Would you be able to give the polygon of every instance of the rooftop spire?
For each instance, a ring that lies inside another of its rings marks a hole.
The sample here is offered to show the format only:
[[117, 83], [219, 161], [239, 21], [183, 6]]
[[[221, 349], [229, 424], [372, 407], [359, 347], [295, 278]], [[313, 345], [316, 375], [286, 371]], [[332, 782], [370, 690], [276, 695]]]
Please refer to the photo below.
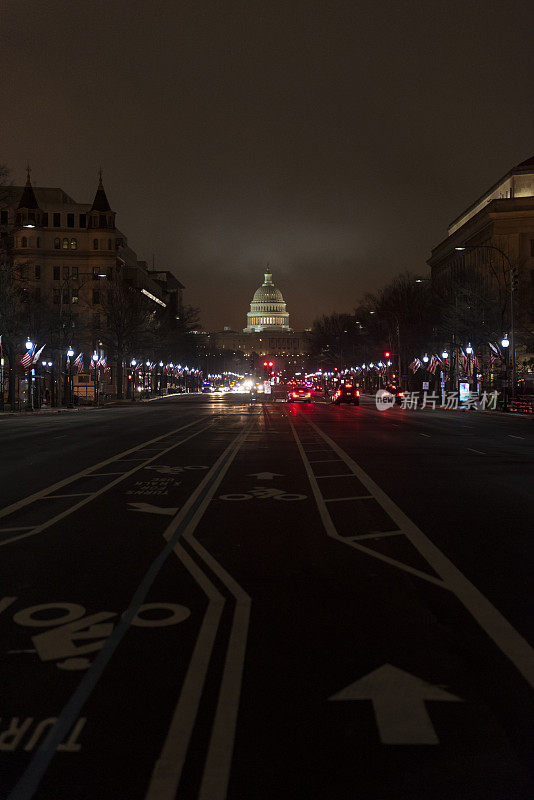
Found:
[[102, 167], [99, 170], [99, 182], [91, 210], [91, 211], [106, 212], [111, 210], [103, 185], [102, 180]]
[[30, 175], [31, 171], [29, 164], [27, 166], [27, 179], [18, 207], [20, 209], [40, 209], [32, 187]]

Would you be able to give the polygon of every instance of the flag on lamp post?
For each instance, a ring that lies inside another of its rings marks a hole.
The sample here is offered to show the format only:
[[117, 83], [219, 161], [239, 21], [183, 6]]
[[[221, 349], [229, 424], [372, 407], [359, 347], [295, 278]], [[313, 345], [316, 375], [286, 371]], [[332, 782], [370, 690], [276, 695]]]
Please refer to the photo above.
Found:
[[31, 364], [33, 364], [37, 362], [40, 356], [46, 345], [43, 345], [40, 349], [40, 350], [35, 353], [34, 354], [31, 361]]
[[33, 345], [31, 349], [27, 350], [27, 351], [21, 359], [21, 363], [26, 369], [31, 365], [33, 361], [33, 357], [35, 353], [36, 345]]

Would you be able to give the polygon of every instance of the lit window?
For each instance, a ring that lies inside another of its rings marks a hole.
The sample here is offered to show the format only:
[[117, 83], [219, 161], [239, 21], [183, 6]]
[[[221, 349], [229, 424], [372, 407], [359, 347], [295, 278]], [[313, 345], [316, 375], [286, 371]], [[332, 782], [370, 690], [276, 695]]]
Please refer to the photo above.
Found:
[[62, 249], [68, 249], [69, 247], [69, 241], [67, 238], [63, 238], [62, 243]]
[[70, 241], [70, 249], [74, 249], [73, 250], [77, 249], [77, 239], [75, 238], [71, 238]]

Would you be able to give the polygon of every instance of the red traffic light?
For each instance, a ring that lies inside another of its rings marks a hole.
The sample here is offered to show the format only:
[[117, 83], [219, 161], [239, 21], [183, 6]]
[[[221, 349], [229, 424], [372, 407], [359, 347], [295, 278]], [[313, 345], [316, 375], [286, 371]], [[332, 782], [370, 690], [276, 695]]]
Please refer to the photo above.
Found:
[[263, 364], [264, 367], [267, 367], [269, 365], [267, 361], [264, 361]]
[[389, 358], [391, 354], [389, 351], [385, 351], [384, 353], [384, 357], [387, 358]]
[[269, 367], [273, 367], [274, 365], [275, 364], [271, 361], [269, 361], [268, 364]]

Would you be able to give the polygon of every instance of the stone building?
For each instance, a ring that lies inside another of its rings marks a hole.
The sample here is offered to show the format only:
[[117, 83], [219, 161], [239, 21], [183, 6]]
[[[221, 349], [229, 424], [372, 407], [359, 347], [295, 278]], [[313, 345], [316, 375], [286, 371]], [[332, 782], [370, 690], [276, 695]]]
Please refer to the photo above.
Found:
[[427, 262], [430, 267], [432, 280], [436, 285], [449, 286], [453, 295], [461, 276], [471, 271], [475, 280], [480, 281], [480, 293], [491, 291], [499, 298], [503, 310], [501, 335], [511, 332], [511, 302], [514, 308], [515, 325], [516, 362], [525, 367], [522, 371], [531, 386], [534, 379], [534, 371], [527, 366], [534, 357], [534, 156], [514, 167], [449, 224], [446, 238], [434, 248]]
[[[158, 313], [167, 308], [177, 320], [181, 316], [183, 287], [169, 270], [149, 270], [147, 266], [128, 245], [127, 237], [116, 225], [116, 214], [109, 204], [101, 176], [92, 203], [78, 203], [61, 188], [33, 187], [28, 170], [26, 185], [0, 187], [0, 233], [10, 241], [10, 255], [16, 280], [28, 300], [27, 336], [33, 338], [46, 332], [47, 353], [54, 349], [60, 361], [68, 347], [84, 352], [86, 367], [93, 352], [104, 355], [104, 343], [109, 338], [109, 321], [102, 302], [108, 281], [115, 276], [144, 296], [148, 305]], [[106, 379], [113, 380], [113, 369], [106, 371]]]
[[282, 369], [298, 371], [304, 369], [310, 352], [309, 331], [295, 331], [289, 327], [289, 314], [286, 309], [286, 304], [280, 290], [275, 287], [271, 272], [264, 274], [264, 281], [254, 294], [247, 317], [247, 324], [242, 333], [226, 328], [222, 331], [199, 335], [200, 349], [205, 353], [221, 354], [225, 353], [229, 356], [235, 354], [245, 356], [249, 361], [251, 369], [257, 369], [260, 361], [267, 357], [276, 360], [276, 364]]

